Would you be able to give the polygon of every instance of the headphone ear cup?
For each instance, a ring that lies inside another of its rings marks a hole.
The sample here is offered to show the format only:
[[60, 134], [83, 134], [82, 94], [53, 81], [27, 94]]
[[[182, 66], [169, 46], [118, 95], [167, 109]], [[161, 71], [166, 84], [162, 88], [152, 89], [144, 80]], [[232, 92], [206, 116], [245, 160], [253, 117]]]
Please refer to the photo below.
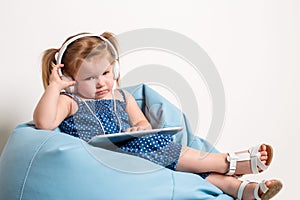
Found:
[[114, 65], [113, 72], [114, 78], [113, 76], [114, 80], [117, 80], [119, 78], [120, 72], [120, 66], [118, 61], [116, 61]]
[[66, 88], [66, 92], [67, 91], [71, 93], [75, 94], [77, 89], [76, 88], [75, 84], [74, 86], [69, 86], [71, 87]]

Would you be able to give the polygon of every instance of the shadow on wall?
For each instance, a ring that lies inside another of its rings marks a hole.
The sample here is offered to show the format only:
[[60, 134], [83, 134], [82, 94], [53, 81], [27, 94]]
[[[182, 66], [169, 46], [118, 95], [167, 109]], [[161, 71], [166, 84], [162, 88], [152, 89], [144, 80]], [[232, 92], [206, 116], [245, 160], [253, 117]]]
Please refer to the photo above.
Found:
[[[5, 146], [9, 137], [15, 128], [17, 126], [24, 123], [28, 122], [32, 120], [32, 113], [33, 103], [34, 105], [36, 101], [30, 100], [25, 101], [23, 94], [19, 94], [14, 97], [14, 98], [10, 99], [6, 99], [0, 107], [0, 156], [2, 153], [3, 149]], [[20, 99], [24, 99], [23, 103], [19, 103]], [[26, 89], [23, 90], [26, 91]]]
[[0, 124], [0, 155], [1, 155], [5, 145], [9, 137], [16, 125], [15, 123], [4, 124], [5, 120], [1, 119]]

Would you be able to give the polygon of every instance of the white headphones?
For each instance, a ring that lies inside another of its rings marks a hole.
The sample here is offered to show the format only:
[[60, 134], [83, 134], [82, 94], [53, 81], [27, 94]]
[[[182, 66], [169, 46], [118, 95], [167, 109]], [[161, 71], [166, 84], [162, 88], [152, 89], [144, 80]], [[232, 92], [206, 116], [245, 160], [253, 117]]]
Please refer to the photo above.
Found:
[[[74, 37], [73, 37], [66, 42], [60, 49], [57, 56], [57, 64], [63, 64], [61, 63], [63, 55], [69, 45], [75, 41], [81, 38], [86, 37], [97, 37], [99, 38], [110, 46], [111, 50], [113, 51], [115, 62], [113, 69], [113, 79], [116, 80], [119, 78], [120, 70], [119, 62], [117, 61], [118, 59], [118, 54], [116, 49], [112, 43], [107, 39], [104, 37], [100, 35], [92, 34], [86, 33], [88, 34], [81, 34]], [[73, 80], [71, 77], [67, 76], [62, 73], [61, 68], [59, 68], [58, 72], [60, 76], [63, 80]], [[73, 93], [76, 91], [76, 87], [75, 86], [71, 86], [71, 87], [65, 89], [65, 90], [70, 92]]]

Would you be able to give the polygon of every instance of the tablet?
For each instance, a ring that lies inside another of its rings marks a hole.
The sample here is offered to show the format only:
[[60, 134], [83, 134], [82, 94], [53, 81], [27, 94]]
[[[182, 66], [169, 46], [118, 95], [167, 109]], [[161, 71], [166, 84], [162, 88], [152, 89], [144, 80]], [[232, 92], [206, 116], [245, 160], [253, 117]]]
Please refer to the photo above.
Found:
[[166, 128], [162, 128], [147, 130], [138, 131], [130, 132], [125, 132], [110, 134], [101, 135], [97, 135], [92, 138], [88, 141], [89, 144], [98, 147], [103, 147], [114, 146], [115, 144], [119, 144], [127, 141], [132, 139], [148, 135], [160, 133], [161, 134], [173, 135], [182, 130], [182, 127], [168, 127]]

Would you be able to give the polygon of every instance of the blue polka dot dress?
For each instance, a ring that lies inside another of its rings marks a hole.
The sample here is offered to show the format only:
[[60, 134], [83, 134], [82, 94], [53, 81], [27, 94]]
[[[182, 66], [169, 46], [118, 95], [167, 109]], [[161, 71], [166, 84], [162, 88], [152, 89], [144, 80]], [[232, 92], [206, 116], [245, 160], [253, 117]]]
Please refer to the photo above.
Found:
[[[62, 94], [67, 95], [73, 98], [77, 102], [78, 106], [77, 112], [73, 115], [66, 118], [59, 126], [60, 130], [63, 132], [82, 139], [86, 141], [90, 140], [94, 136], [103, 134], [103, 131], [99, 121], [100, 120], [105, 132], [105, 134], [109, 134], [121, 132], [125, 132], [126, 129], [130, 127], [130, 123], [129, 118], [125, 110], [126, 105], [126, 101], [116, 100], [116, 112], [114, 112], [114, 102], [112, 99], [90, 100], [83, 101], [80, 98], [73, 94], [68, 92], [62, 92]], [[119, 130], [118, 119], [120, 120], [122, 130]], [[119, 116], [117, 118], [116, 114]]]
[[[100, 125], [99, 119], [100, 120], [106, 134], [109, 134], [121, 132], [125, 132], [126, 128], [130, 128], [130, 120], [125, 110], [126, 106], [126, 100], [124, 92], [125, 91], [119, 90], [123, 97], [123, 100], [116, 99], [116, 114], [114, 110], [114, 102], [112, 99], [88, 100], [84, 102], [75, 95], [67, 92], [62, 92], [62, 94], [72, 97], [78, 103], [78, 111], [73, 115], [66, 118], [59, 126], [60, 130], [63, 132], [82, 139], [86, 141], [90, 140], [93, 136], [103, 134], [103, 131]], [[138, 138], [136, 138], [124, 144], [120, 145], [117, 151], [141, 157], [160, 165], [175, 170], [181, 151], [182, 145], [177, 143], [172, 142], [172, 136], [161, 134], [154, 134]], [[122, 130], [120, 130], [118, 119], [120, 120]], [[116, 116], [117, 113], [118, 118]]]

